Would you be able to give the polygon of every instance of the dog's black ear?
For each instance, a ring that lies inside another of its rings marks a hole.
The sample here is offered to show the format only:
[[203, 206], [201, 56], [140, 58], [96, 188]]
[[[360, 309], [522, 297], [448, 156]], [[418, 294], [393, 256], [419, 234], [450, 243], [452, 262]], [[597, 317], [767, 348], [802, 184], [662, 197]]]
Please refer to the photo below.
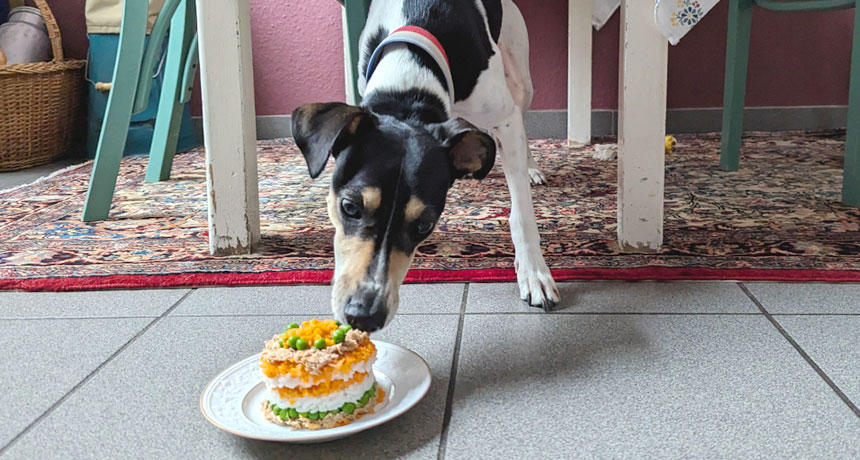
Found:
[[335, 102], [307, 104], [296, 108], [292, 114], [292, 134], [306, 161], [310, 175], [314, 179], [321, 174], [330, 155], [336, 156], [343, 150], [356, 138], [371, 127], [373, 123], [371, 114], [360, 107]]
[[496, 143], [492, 136], [461, 118], [456, 118], [437, 125], [436, 133], [448, 150], [451, 167], [456, 180], [470, 174], [477, 179], [482, 179], [486, 177], [494, 165], [496, 153]]

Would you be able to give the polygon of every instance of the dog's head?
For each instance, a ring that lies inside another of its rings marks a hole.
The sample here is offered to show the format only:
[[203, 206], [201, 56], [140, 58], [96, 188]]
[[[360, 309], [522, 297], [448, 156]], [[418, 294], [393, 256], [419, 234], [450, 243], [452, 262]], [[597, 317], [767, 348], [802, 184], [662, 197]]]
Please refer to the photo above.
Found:
[[300, 106], [292, 115], [293, 135], [306, 160], [311, 177], [316, 178], [323, 170], [330, 156], [335, 158], [335, 167], [327, 201], [329, 217], [335, 228], [335, 272], [333, 282], [332, 307], [336, 318], [364, 331], [380, 330], [392, 319], [398, 308], [399, 288], [410, 266], [417, 246], [431, 234], [444, 208], [447, 193], [454, 181], [469, 175], [481, 179], [488, 174], [495, 160], [495, 140], [461, 118], [428, 124], [420, 120], [403, 121], [388, 115], [375, 114], [364, 108], [338, 103], [322, 103]]

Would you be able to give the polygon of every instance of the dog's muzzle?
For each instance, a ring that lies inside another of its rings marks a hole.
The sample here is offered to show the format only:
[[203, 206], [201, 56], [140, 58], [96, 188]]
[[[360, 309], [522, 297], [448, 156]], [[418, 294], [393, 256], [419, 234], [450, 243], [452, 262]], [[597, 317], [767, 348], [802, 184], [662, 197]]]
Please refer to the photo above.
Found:
[[383, 293], [375, 289], [361, 287], [348, 297], [344, 310], [344, 315], [348, 324], [354, 328], [368, 332], [372, 332], [381, 329], [386, 323], [388, 315], [388, 309], [386, 305], [386, 297]]

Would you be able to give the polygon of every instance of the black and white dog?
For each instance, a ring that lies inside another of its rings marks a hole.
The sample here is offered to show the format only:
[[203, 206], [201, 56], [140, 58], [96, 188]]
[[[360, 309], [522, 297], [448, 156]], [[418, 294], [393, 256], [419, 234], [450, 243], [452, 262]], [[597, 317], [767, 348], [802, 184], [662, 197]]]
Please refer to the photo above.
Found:
[[430, 235], [445, 206], [447, 192], [455, 180], [469, 176], [482, 180], [492, 168], [498, 147], [511, 197], [510, 229], [515, 249], [516, 268], [521, 298], [531, 305], [549, 310], [561, 299], [542, 255], [529, 182], [541, 183], [545, 180], [529, 153], [523, 117], [534, 96], [528, 61], [528, 38], [524, 19], [512, 0], [373, 0], [361, 39], [360, 87], [363, 98], [361, 106], [333, 103], [308, 104], [296, 109], [292, 116], [294, 137], [306, 160], [312, 178], [321, 174], [330, 155], [336, 159], [328, 201], [328, 213], [336, 230], [332, 306], [335, 317], [365, 331], [382, 329], [396, 314], [399, 288], [411, 263], [417, 246]]

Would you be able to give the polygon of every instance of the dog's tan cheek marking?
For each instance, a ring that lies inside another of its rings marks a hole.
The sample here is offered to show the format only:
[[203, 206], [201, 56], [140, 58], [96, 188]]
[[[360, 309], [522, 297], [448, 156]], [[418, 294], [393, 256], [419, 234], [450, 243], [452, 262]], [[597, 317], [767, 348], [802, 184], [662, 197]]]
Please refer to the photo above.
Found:
[[381, 200], [381, 190], [377, 187], [365, 187], [362, 191], [363, 204], [365, 209], [371, 213], [375, 211], [380, 206]]
[[394, 285], [391, 287], [399, 287], [406, 275], [414, 257], [414, 251], [411, 255], [401, 251], [393, 250], [389, 257], [389, 266], [388, 281]]
[[337, 196], [332, 190], [327, 198], [329, 216], [335, 228], [334, 246], [335, 256], [335, 275], [332, 300], [335, 308], [341, 308], [347, 297], [354, 291], [365, 274], [370, 264], [373, 253], [373, 240], [344, 235], [343, 228], [337, 209]]
[[374, 244], [372, 240], [353, 236], [345, 236], [340, 232], [336, 232], [334, 241], [336, 270], [333, 291], [333, 299], [336, 308], [342, 307], [347, 297], [355, 291], [361, 281], [365, 277], [373, 255]]
[[387, 306], [389, 310], [388, 322], [396, 312], [399, 301], [399, 289], [408, 271], [414, 257], [414, 251], [411, 255], [397, 250], [391, 252], [389, 259], [388, 282], [386, 295], [387, 297]]
[[372, 240], [368, 239], [350, 236], [336, 237], [336, 253], [343, 262], [344, 266], [340, 273], [340, 277], [346, 284], [350, 291], [354, 289], [361, 280], [365, 277], [373, 255], [374, 244]]
[[405, 222], [409, 223], [415, 220], [420, 217], [426, 207], [426, 205], [416, 195], [412, 195], [405, 208], [404, 212], [404, 216]]

